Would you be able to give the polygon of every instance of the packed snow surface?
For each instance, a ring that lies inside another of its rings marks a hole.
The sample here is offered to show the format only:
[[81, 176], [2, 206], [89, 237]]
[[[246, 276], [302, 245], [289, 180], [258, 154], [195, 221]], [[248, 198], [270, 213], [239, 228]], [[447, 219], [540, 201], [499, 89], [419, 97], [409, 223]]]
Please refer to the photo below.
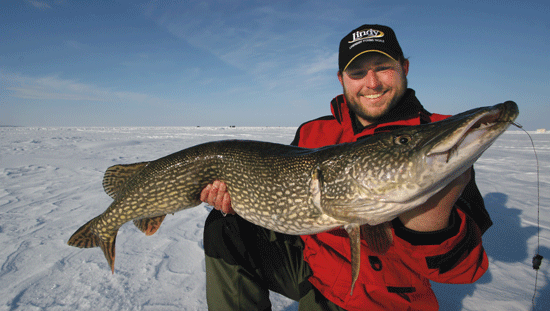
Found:
[[[247, 139], [285, 143], [292, 141], [296, 128], [225, 127], [66, 128], [1, 127], [0, 133], [0, 310], [206, 310], [204, 257], [202, 245], [203, 224], [211, 208], [203, 205], [168, 216], [155, 236], [146, 237], [130, 223], [121, 227], [117, 238], [115, 271], [112, 275], [100, 248], [81, 249], [68, 246], [66, 242], [76, 229], [105, 210], [112, 200], [102, 190], [102, 178], [106, 168], [112, 165], [152, 160], [203, 142], [226, 139]], [[442, 310], [531, 310], [535, 283], [535, 272], [530, 261], [537, 250], [537, 165], [529, 137], [521, 131], [509, 131], [501, 136], [495, 143], [475, 164], [477, 182], [495, 224], [484, 234], [484, 245], [490, 259], [490, 269], [477, 283], [465, 285], [433, 284]], [[539, 160], [540, 178], [540, 252], [545, 258], [539, 271], [535, 310], [550, 310], [550, 169], [550, 135], [532, 132]], [[298, 310], [298, 304], [277, 294], [272, 294], [273, 310]]]

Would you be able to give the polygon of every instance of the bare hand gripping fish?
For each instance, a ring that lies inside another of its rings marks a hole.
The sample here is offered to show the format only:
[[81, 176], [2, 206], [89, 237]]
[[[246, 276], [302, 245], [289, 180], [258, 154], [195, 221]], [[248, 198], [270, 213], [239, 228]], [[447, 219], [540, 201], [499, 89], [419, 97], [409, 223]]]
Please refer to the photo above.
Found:
[[106, 171], [103, 182], [104, 189], [114, 200], [105, 212], [89, 221], [73, 234], [67, 244], [81, 248], [100, 247], [114, 273], [115, 241], [118, 229], [132, 219], [136, 226], [148, 235], [155, 233], [166, 215], [201, 204], [200, 192], [208, 184], [217, 179], [226, 182], [234, 211], [248, 221], [271, 230], [294, 235], [314, 234], [343, 226], [350, 235], [352, 272], [351, 294], [359, 273], [361, 226], [368, 223], [366, 239], [371, 247], [382, 252], [391, 244], [391, 234], [386, 223], [402, 213], [420, 205], [468, 169], [511, 123], [515, 120], [519, 113], [517, 105], [509, 101], [502, 104], [474, 109], [434, 123], [408, 127], [366, 138], [356, 142], [311, 149], [265, 142], [232, 140], [205, 143], [177, 152], [154, 161], [112, 166]]

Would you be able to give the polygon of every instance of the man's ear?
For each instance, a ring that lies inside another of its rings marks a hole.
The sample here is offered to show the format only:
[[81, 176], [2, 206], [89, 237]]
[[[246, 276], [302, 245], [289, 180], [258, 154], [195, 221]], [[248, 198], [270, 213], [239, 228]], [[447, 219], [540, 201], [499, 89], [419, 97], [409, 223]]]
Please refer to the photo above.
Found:
[[338, 76], [338, 80], [339, 80], [343, 88], [344, 82], [343, 84], [343, 79], [342, 72], [340, 71], [338, 71], [337, 76]]
[[408, 59], [405, 59], [402, 64], [403, 70], [404, 70], [405, 76], [407, 76], [409, 69], [409, 64], [410, 64]]

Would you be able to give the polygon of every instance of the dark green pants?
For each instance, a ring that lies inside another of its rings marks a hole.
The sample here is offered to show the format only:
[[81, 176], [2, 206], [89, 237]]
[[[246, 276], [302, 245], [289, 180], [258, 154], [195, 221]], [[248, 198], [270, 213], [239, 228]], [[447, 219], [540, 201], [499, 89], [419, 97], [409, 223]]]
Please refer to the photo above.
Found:
[[269, 289], [299, 302], [299, 310], [343, 310], [322, 296], [311, 284], [307, 279], [311, 274], [311, 269], [303, 259], [303, 242], [299, 236], [295, 236], [277, 233], [255, 225], [238, 216], [230, 215], [224, 217], [218, 210], [212, 210], [206, 221], [204, 231], [204, 243], [206, 267], [206, 291], [209, 310], [271, 310], [271, 304], [269, 298]]

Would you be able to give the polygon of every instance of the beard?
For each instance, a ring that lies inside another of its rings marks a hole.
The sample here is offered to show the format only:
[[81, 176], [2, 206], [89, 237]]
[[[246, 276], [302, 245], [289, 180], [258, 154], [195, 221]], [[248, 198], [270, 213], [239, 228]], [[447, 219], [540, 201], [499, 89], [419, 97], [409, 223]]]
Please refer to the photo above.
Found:
[[345, 84], [343, 89], [345, 98], [348, 106], [351, 111], [358, 117], [364, 120], [366, 120], [369, 124], [376, 123], [379, 119], [387, 114], [398, 104], [403, 97], [408, 87], [408, 82], [406, 76], [400, 85], [394, 88], [396, 92], [393, 97], [388, 100], [384, 104], [382, 109], [375, 112], [370, 111], [355, 97], [348, 93]]

